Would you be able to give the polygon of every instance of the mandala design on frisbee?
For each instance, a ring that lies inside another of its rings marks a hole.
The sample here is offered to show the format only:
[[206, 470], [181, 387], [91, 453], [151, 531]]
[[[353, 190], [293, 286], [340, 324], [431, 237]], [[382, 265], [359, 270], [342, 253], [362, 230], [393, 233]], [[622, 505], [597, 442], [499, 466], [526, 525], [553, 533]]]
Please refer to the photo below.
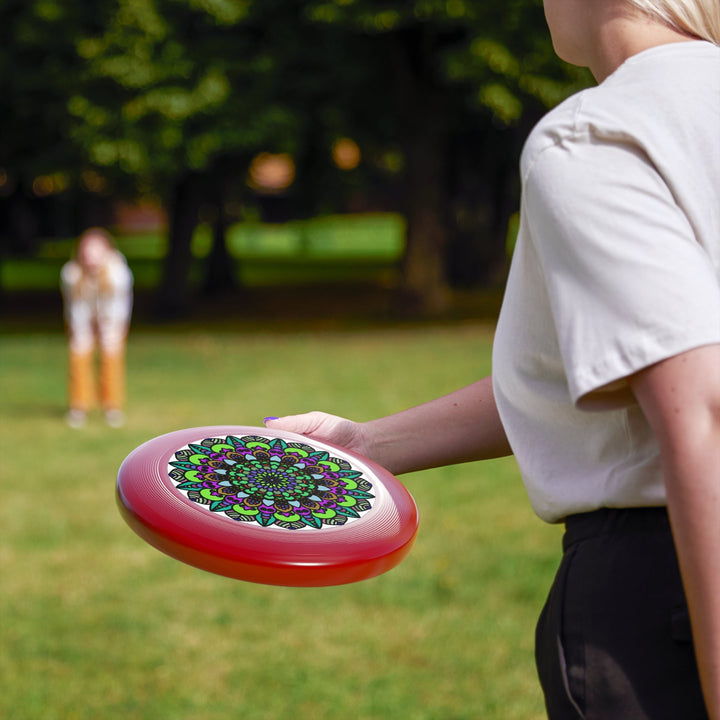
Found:
[[188, 498], [214, 513], [221, 513], [233, 520], [292, 530], [307, 528], [320, 530], [328, 526], [339, 526], [358, 518], [373, 506], [372, 484], [345, 460], [331, 456], [306, 444], [257, 436], [228, 436], [224, 438], [207, 438], [198, 443], [191, 443], [176, 451], [168, 469], [170, 478], [176, 483], [176, 489], [187, 494]]

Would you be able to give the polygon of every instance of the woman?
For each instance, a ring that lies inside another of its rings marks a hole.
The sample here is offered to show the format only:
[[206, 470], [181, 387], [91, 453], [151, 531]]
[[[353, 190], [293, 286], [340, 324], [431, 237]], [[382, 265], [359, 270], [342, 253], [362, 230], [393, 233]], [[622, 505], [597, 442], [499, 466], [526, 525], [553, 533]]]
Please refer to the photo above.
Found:
[[716, 0], [545, 0], [545, 12], [556, 52], [564, 61], [589, 67], [600, 85], [576, 95], [548, 114], [533, 131], [523, 151], [521, 227], [497, 330], [493, 359], [493, 375], [450, 395], [392, 416], [360, 424], [318, 412], [266, 421], [267, 425], [334, 442], [363, 453], [397, 474], [445, 464], [515, 454], [534, 509], [545, 521], [565, 523], [564, 557], [536, 630], [536, 656], [550, 720], [577, 718], [672, 720], [720, 719], [720, 46], [720, 6]]
[[124, 419], [123, 410], [125, 386], [125, 346], [132, 305], [132, 275], [123, 256], [115, 247], [109, 235], [103, 229], [91, 228], [80, 237], [76, 257], [64, 265], [60, 273], [69, 343], [69, 410], [66, 418], [69, 425], [76, 428], [84, 425], [87, 413], [95, 402], [94, 357], [97, 344], [100, 351], [100, 374], [99, 397], [107, 424], [113, 427], [122, 426]]

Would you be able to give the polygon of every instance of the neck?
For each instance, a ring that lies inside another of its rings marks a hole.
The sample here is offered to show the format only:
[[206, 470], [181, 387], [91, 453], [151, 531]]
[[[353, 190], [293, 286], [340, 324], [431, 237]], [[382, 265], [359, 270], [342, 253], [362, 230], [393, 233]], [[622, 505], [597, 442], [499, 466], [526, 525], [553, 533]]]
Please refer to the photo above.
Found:
[[588, 65], [597, 82], [602, 82], [630, 57], [650, 48], [671, 43], [686, 42], [696, 38], [678, 31], [660, 22], [656, 21], [641, 14], [615, 13], [600, 22], [598, 31], [595, 36], [595, 42], [588, 46]]

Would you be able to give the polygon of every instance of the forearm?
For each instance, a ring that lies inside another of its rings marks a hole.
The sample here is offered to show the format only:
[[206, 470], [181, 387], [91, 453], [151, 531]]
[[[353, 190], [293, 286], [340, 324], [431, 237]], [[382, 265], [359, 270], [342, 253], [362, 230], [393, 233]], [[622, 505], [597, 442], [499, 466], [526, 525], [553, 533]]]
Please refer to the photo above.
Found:
[[661, 453], [668, 507], [693, 629], [693, 636], [700, 675], [711, 720], [720, 720], [720, 345], [711, 345], [692, 350], [652, 366], [631, 379], [632, 388], [658, 440]]
[[666, 464], [665, 472], [668, 506], [693, 628], [693, 636], [700, 675], [711, 720], [720, 720], [720, 431], [716, 431], [691, 455], [676, 458], [674, 462]]
[[493, 395], [491, 378], [487, 377], [450, 394], [398, 413], [362, 424], [361, 429], [371, 457], [395, 474], [459, 463], [509, 455], [511, 451], [501, 423]]

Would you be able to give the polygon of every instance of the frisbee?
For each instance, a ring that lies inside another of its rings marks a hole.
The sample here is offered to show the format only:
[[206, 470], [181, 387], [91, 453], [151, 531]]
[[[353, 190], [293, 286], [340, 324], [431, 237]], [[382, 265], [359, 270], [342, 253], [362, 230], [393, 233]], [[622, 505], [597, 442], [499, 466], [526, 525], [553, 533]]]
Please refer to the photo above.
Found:
[[209, 426], [179, 430], [151, 439], [130, 453], [120, 467], [117, 479], [117, 503], [126, 522], [145, 541], [175, 559], [216, 574], [250, 582], [288, 586], [320, 586], [339, 585], [371, 578], [392, 569], [408, 555], [418, 530], [418, 511], [412, 496], [396, 477], [370, 460], [345, 449], [288, 432], [248, 426]]

